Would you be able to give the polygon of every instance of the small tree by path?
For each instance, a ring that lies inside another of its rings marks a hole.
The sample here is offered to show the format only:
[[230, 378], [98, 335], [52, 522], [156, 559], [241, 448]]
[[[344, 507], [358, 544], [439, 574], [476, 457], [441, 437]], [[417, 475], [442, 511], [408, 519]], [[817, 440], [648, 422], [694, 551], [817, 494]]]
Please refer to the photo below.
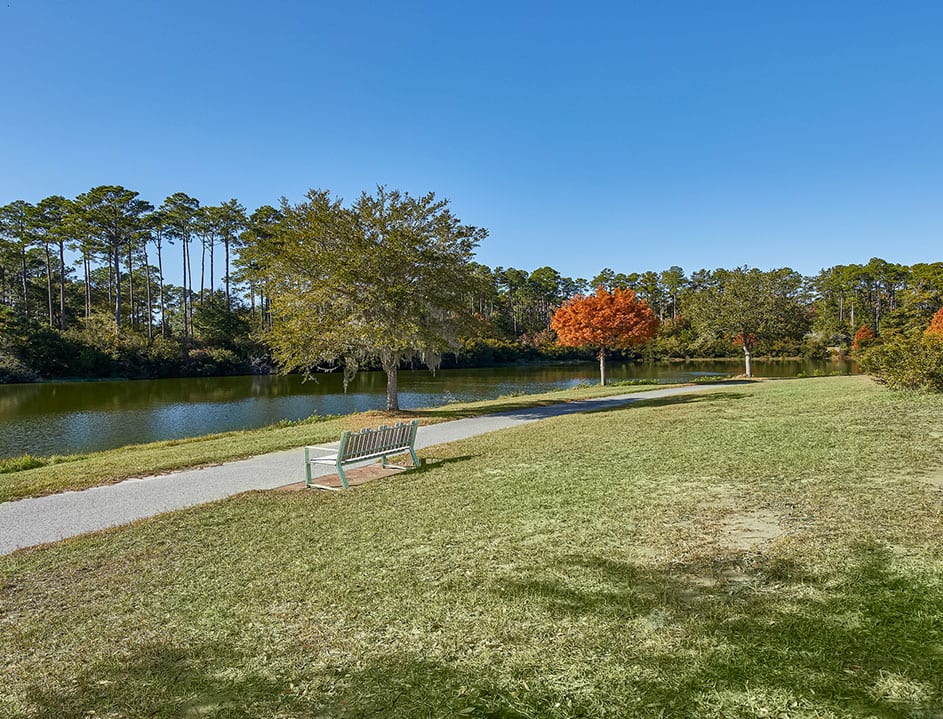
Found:
[[600, 367], [600, 385], [606, 385], [606, 352], [612, 349], [622, 349], [641, 344], [653, 337], [659, 326], [658, 318], [644, 300], [636, 299], [634, 291], [615, 288], [611, 293], [601, 286], [593, 296], [576, 295], [561, 306], [552, 317], [551, 326], [557, 333], [559, 343], [564, 346], [575, 347], [591, 347], [597, 350]]
[[758, 343], [764, 341], [772, 341], [786, 337], [802, 337], [808, 327], [808, 316], [799, 299], [802, 288], [802, 276], [790, 269], [785, 268], [764, 272], [754, 268], [741, 267], [731, 271], [721, 270], [714, 272], [709, 285], [692, 294], [684, 304], [682, 313], [704, 337], [727, 336], [743, 347], [746, 377], [752, 377], [752, 357]]

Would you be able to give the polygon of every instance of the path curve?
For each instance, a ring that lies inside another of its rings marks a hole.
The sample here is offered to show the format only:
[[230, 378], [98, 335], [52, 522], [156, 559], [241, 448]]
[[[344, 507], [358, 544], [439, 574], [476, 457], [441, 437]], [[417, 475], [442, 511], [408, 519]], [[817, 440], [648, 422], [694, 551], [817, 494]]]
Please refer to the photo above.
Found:
[[[303, 449], [297, 448], [207, 467], [127, 480], [114, 484], [35, 498], [23, 499], [0, 504], [0, 556], [14, 551], [128, 523], [162, 513], [215, 501], [246, 491], [272, 489], [304, 480]], [[692, 393], [725, 386], [720, 384], [668, 388], [589, 400], [582, 400], [456, 420], [419, 427], [415, 448], [420, 449], [562, 415], [616, 408], [635, 402]], [[335, 472], [334, 468], [315, 466], [313, 476], [326, 476]]]

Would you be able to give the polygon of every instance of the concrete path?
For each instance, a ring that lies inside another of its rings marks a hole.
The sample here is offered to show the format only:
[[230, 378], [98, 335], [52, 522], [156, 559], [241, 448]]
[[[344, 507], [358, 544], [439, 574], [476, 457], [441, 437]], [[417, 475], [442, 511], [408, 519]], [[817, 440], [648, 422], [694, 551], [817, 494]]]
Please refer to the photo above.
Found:
[[[36, 498], [0, 503], [0, 554], [123, 524], [165, 512], [210, 502], [250, 490], [272, 489], [304, 480], [303, 450], [298, 448], [208, 467], [137, 479], [129, 479], [116, 484]], [[556, 416], [616, 408], [634, 402], [697, 392], [721, 386], [715, 384], [661, 389], [592, 400], [585, 400], [469, 418], [420, 427], [417, 435], [416, 448], [421, 449]], [[312, 471], [316, 477], [335, 473], [333, 467], [316, 467]]]

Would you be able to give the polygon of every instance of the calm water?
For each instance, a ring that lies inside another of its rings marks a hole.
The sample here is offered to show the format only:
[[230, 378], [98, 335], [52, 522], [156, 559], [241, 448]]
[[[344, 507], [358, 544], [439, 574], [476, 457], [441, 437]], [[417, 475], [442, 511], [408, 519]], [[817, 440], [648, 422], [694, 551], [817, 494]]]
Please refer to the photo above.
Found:
[[[385, 407], [385, 375], [378, 372], [360, 373], [344, 395], [339, 374], [320, 375], [317, 382], [302, 382], [299, 376], [266, 376], [172, 379], [145, 381], [61, 382], [20, 385], [0, 385], [0, 459], [27, 453], [38, 455], [87, 452], [131, 444], [270, 425], [283, 419], [296, 420], [314, 415], [341, 414]], [[400, 405], [405, 409], [492, 398], [513, 393], [531, 393], [599, 381], [597, 364], [576, 364], [467, 370], [443, 370], [434, 375], [425, 370], [400, 373]], [[697, 376], [728, 375], [742, 371], [742, 364], [734, 362], [693, 362], [657, 365], [613, 364], [608, 368], [611, 380], [650, 378], [666, 383], [689, 380]], [[757, 376], [795, 376], [800, 373], [853, 371], [849, 363], [780, 361], [754, 364]]]

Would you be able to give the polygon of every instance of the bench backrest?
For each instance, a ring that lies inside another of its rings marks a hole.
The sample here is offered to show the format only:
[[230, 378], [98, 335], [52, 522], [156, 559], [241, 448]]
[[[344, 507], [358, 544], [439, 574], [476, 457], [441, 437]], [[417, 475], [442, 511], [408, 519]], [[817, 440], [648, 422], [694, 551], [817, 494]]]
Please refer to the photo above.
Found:
[[398, 450], [405, 450], [413, 446], [419, 423], [417, 419], [407, 423], [399, 423], [393, 426], [384, 426], [374, 429], [366, 429], [356, 432], [346, 431], [342, 433], [338, 455], [339, 461], [346, 461]]

